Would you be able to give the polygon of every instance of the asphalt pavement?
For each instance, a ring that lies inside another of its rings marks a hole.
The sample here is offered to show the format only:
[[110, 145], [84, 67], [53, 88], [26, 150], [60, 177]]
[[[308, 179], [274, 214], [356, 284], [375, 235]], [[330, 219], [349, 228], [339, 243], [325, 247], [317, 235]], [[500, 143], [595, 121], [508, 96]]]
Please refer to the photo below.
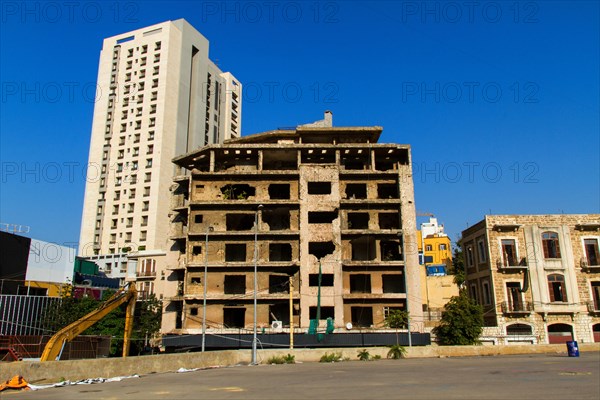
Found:
[[238, 366], [179, 373], [152, 374], [116, 382], [87, 385], [79, 385], [33, 391], [25, 391], [0, 394], [1, 400], [40, 400], [49, 399], [72, 400], [95, 399], [212, 399], [373, 399], [591, 399], [600, 400], [600, 352], [588, 352], [578, 358], [562, 355], [535, 355], [388, 360], [368, 361], [348, 361], [337, 363], [308, 363], [289, 365]]

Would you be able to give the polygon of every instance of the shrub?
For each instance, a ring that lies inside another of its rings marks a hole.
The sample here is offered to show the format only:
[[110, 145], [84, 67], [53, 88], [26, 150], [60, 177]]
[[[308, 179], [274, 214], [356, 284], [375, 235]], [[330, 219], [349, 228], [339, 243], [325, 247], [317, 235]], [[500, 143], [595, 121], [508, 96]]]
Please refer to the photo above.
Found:
[[295, 362], [295, 356], [290, 354], [285, 355], [287, 356], [274, 356], [270, 357], [267, 361], [267, 364], [294, 364]]
[[340, 353], [334, 353], [328, 354], [330, 353], [326, 353], [320, 358], [320, 362], [328, 363], [331, 362], [338, 362], [342, 360], [342, 354]]
[[267, 360], [267, 364], [284, 364], [285, 362], [284, 357], [282, 356], [272, 356]]
[[393, 345], [388, 347], [390, 347], [390, 349], [387, 354], [387, 358], [392, 359], [396, 359], [405, 358], [407, 350], [403, 346], [399, 345]]
[[360, 361], [369, 361], [371, 357], [369, 352], [365, 349], [358, 351], [358, 356], [357, 356]]
[[287, 354], [287, 355], [283, 357], [286, 364], [294, 364], [295, 362], [295, 356], [290, 354]]

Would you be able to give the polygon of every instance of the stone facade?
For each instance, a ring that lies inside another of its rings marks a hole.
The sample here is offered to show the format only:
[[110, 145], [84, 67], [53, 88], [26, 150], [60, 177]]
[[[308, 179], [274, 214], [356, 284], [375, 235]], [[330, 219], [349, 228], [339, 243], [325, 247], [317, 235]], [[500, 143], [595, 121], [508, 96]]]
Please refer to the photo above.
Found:
[[182, 169], [173, 186], [172, 249], [178, 259], [169, 268], [162, 331], [166, 333], [199, 334], [202, 328], [204, 292], [206, 283], [206, 319], [209, 332], [248, 329], [253, 328], [254, 266], [257, 262], [257, 321], [259, 328], [269, 332], [278, 331], [290, 328], [290, 309], [294, 328], [299, 332], [308, 328], [311, 319], [317, 319], [317, 307], [320, 302], [320, 324], [324, 328], [326, 318], [331, 317], [336, 328], [345, 329], [349, 323], [362, 329], [382, 329], [385, 315], [391, 309], [408, 309], [414, 321], [422, 321], [422, 305], [417, 252], [402, 249], [416, 249], [416, 222], [409, 145], [377, 144], [382, 127], [333, 127], [321, 126], [300, 126], [292, 130], [278, 130], [230, 140], [221, 145], [210, 145], [173, 160]]
[[576, 214], [572, 215], [491, 215], [462, 232], [462, 244], [467, 272], [466, 287], [471, 297], [477, 300], [484, 308], [485, 327], [483, 341], [499, 344], [517, 342], [542, 343], [557, 343], [569, 340], [577, 340], [582, 343], [600, 341], [600, 259], [598, 252], [600, 237], [600, 214]]

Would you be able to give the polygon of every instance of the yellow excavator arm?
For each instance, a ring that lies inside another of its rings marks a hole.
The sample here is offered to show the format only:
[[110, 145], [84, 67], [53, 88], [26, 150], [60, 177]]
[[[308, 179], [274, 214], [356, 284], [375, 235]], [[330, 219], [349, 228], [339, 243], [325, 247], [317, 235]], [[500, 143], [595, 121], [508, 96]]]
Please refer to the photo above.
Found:
[[100, 305], [97, 309], [93, 311], [62, 329], [52, 336], [46, 345], [41, 357], [41, 361], [53, 361], [59, 358], [63, 348], [66, 343], [71, 341], [96, 323], [121, 305], [127, 303], [123, 350], [123, 357], [128, 356], [130, 344], [130, 339], [133, 327], [133, 320], [137, 295], [135, 284], [131, 283], [128, 289], [123, 288], [118, 291], [105, 302]]

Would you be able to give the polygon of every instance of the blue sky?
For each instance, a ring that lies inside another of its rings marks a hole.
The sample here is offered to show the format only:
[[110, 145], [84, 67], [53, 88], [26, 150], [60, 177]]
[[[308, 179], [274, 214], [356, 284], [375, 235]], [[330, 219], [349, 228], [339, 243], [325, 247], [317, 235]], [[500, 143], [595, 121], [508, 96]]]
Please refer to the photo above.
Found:
[[318, 120], [326, 108], [333, 111], [335, 125], [383, 125], [382, 141], [412, 145], [417, 210], [436, 214], [452, 238], [487, 214], [599, 213], [600, 209], [599, 32], [600, 9], [598, 1], [468, 2], [423, 1], [371, 2], [300, 1], [62, 2], [1, 2], [0, 47], [0, 79], [2, 86], [0, 104], [0, 221], [31, 226], [31, 237], [63, 244], [78, 242], [93, 107], [94, 87], [102, 39], [166, 20], [185, 18], [210, 40], [210, 57], [225, 71], [231, 71], [245, 86], [242, 129], [244, 135]]

